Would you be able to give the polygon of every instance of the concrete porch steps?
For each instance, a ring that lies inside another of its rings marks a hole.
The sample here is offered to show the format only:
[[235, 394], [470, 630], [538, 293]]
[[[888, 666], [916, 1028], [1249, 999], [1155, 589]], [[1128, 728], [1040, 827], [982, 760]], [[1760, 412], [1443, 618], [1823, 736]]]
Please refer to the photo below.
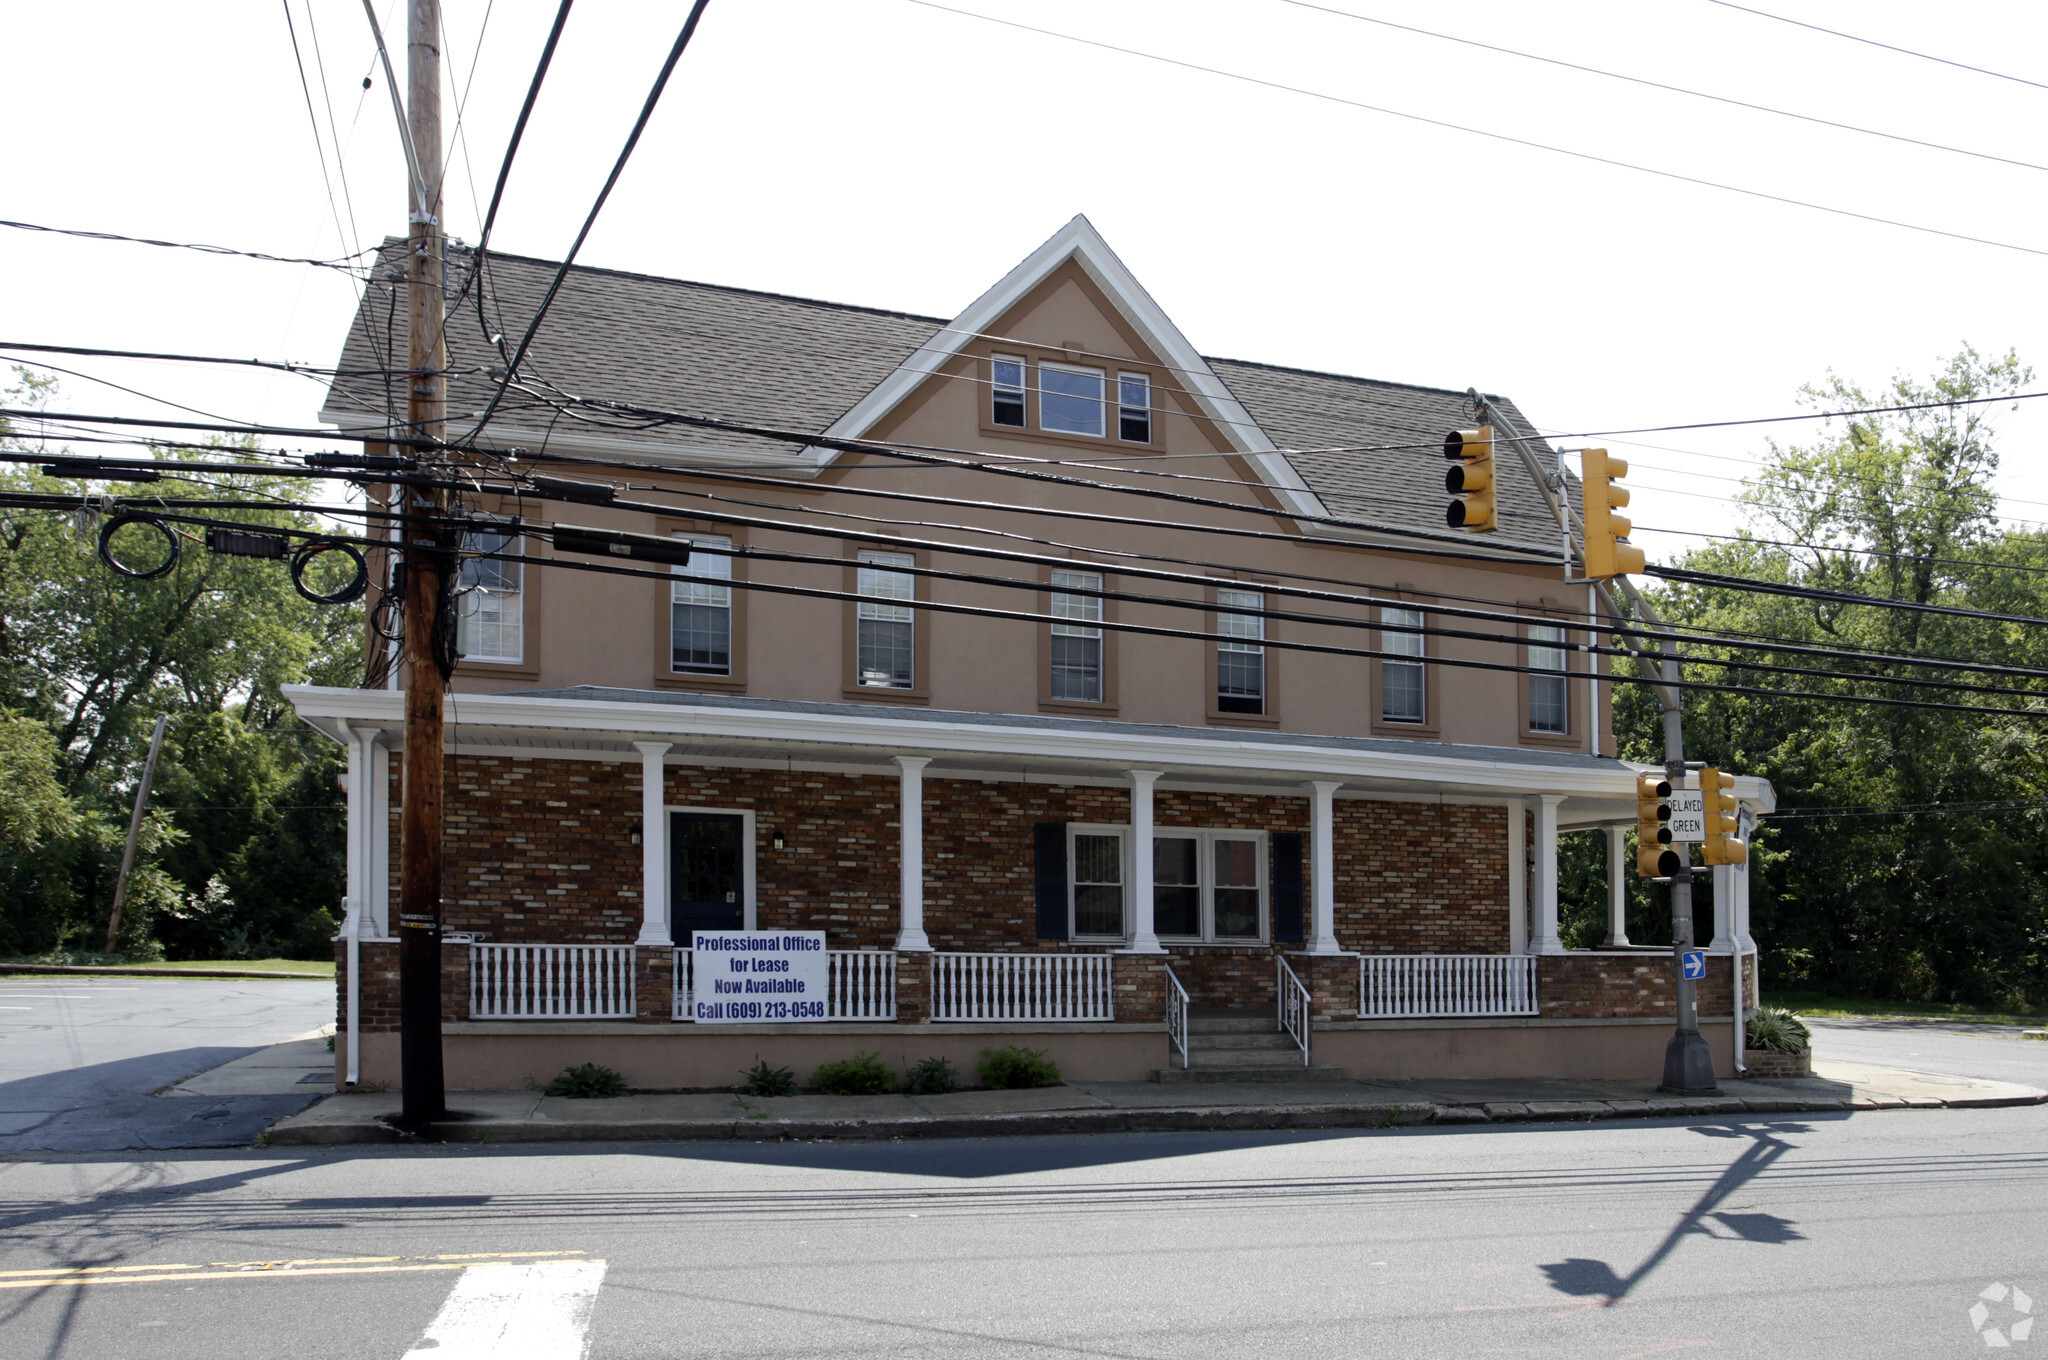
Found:
[[1163, 1083], [1187, 1083], [1341, 1081], [1348, 1079], [1341, 1067], [1302, 1065], [1301, 1050], [1290, 1035], [1276, 1029], [1273, 1015], [1263, 1010], [1196, 1010], [1190, 1014], [1188, 1067], [1173, 1065], [1155, 1071], [1154, 1080]]

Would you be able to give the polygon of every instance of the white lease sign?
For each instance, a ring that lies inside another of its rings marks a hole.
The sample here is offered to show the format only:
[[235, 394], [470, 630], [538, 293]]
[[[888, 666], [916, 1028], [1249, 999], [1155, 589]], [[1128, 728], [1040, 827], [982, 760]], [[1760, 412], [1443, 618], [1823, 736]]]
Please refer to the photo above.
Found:
[[828, 970], [825, 931], [767, 931], [699, 932], [692, 933], [692, 1012], [697, 1023], [817, 1022], [827, 1019]]
[[1672, 815], [1668, 823], [1674, 843], [1704, 843], [1706, 836], [1703, 791], [1695, 788], [1674, 790], [1668, 800]]

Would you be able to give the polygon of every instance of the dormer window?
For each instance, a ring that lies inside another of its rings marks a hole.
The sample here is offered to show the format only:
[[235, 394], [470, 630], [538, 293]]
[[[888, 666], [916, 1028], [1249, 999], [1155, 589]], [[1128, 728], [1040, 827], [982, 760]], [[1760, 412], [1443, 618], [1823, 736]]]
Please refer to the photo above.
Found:
[[994, 425], [1020, 427], [1026, 426], [1025, 387], [1025, 363], [1023, 359], [1009, 356], [994, 356], [991, 360], [991, 420]]
[[1101, 369], [1073, 368], [1042, 363], [1038, 366], [1040, 391], [1040, 428], [1048, 432], [1101, 438], [1106, 436], [1105, 392], [1106, 376]]

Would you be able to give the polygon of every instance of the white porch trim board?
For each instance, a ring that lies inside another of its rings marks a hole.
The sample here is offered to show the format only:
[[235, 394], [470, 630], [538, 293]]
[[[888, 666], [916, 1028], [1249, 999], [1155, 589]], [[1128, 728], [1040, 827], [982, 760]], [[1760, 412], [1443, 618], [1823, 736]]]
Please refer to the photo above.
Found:
[[1605, 828], [1609, 898], [1608, 907], [1608, 928], [1604, 947], [1626, 947], [1629, 943], [1627, 935], [1626, 912], [1628, 897], [1628, 866], [1626, 862], [1626, 826], [1610, 826]]
[[636, 944], [644, 946], [666, 946], [672, 944], [667, 877], [667, 843], [664, 798], [664, 758], [671, 745], [665, 742], [634, 742], [642, 761], [642, 814], [641, 818], [643, 922]]
[[929, 952], [932, 948], [923, 924], [924, 891], [923, 870], [923, 768], [931, 762], [928, 757], [896, 756], [893, 760], [899, 771], [900, 872], [899, 877], [900, 924], [895, 949], [904, 952]]
[[1505, 804], [1504, 814], [1507, 825], [1509, 907], [1509, 953], [1519, 954], [1529, 952], [1528, 914], [1528, 856], [1526, 819], [1527, 807], [1521, 799], [1512, 799]]

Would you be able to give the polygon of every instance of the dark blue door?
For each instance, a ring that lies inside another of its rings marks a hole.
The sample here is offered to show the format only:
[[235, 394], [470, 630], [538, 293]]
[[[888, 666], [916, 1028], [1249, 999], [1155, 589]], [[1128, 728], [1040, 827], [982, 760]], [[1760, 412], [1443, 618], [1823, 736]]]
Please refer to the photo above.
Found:
[[744, 823], [740, 815], [678, 812], [670, 813], [670, 903], [672, 927], [677, 944], [687, 945], [692, 931], [736, 931], [744, 928], [745, 913], [742, 834]]

